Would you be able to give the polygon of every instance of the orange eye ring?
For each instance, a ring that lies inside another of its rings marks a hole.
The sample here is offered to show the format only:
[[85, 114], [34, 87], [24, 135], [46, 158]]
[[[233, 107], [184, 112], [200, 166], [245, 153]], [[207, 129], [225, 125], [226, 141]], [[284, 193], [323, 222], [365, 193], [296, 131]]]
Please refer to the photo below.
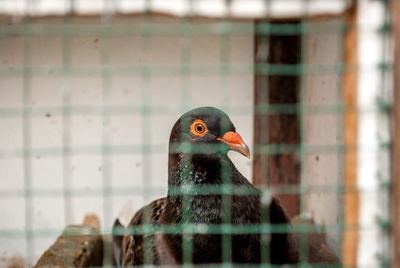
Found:
[[208, 132], [208, 130], [206, 124], [201, 120], [197, 120], [193, 122], [191, 126], [191, 131], [194, 135], [199, 136], [203, 136], [207, 134]]

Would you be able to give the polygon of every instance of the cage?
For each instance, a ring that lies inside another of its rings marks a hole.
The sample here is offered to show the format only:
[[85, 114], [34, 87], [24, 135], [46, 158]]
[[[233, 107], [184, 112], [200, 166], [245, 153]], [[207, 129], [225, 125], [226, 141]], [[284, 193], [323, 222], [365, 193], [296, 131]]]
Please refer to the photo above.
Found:
[[[323, 267], [397, 267], [399, 261], [397, 200], [398, 196], [399, 125], [398, 54], [400, 8], [396, 1], [298, 0], [236, 0], [232, 1], [184, 0], [159, 1], [55, 0], [51, 1], [3, 0], [0, 4], [0, 209], [0, 266], [21, 267], [45, 264], [53, 267], [49, 246], [58, 246], [62, 254], [60, 263], [65, 266], [87, 266], [113, 266], [110, 239], [115, 218], [126, 226], [136, 211], [153, 200], [168, 195], [168, 140], [173, 123], [188, 110], [203, 106], [214, 106], [227, 113], [252, 152], [249, 161], [233, 151], [228, 156], [240, 172], [261, 190], [270, 192], [280, 201], [297, 227], [300, 261], [292, 267], [311, 265], [309, 239], [320, 239], [316, 249], [327, 248], [339, 261], [329, 265], [322, 262]], [[92, 212], [96, 228], [71, 226], [91, 217]], [[244, 267], [232, 262], [232, 253], [226, 253], [222, 265]], [[133, 232], [161, 232], [150, 224]], [[192, 254], [196, 250], [190, 237], [184, 247]], [[74, 250], [85, 250], [87, 255], [77, 261]], [[233, 227], [228, 224], [222, 232], [232, 235]], [[188, 224], [187, 229], [200, 231], [201, 227]], [[229, 238], [224, 243], [231, 251], [232, 244]], [[83, 249], [75, 246], [85, 244], [91, 245]]]

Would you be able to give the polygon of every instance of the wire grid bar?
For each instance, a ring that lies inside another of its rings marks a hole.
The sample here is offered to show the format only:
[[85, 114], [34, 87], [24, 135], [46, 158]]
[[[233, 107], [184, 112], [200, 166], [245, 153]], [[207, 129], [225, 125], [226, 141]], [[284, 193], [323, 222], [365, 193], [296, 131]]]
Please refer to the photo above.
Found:
[[[340, 60], [338, 64], [241, 64], [229, 62], [231, 37], [236, 35], [253, 34], [272, 36], [277, 35], [304, 35], [338, 33], [342, 36], [349, 25], [342, 23], [328, 23], [316, 24], [303, 22], [295, 25], [263, 22], [254, 26], [232, 22], [228, 19], [216, 23], [195, 25], [188, 19], [176, 24], [159, 24], [151, 23], [151, 18], [143, 15], [141, 25], [114, 25], [112, 14], [104, 14], [100, 26], [70, 25], [71, 18], [66, 16], [61, 26], [45, 25], [36, 25], [26, 18], [23, 25], [13, 26], [0, 25], [0, 36], [6, 38], [10, 36], [24, 36], [24, 55], [23, 66], [18, 66], [12, 69], [0, 68], [0, 77], [23, 77], [23, 108], [0, 108], [0, 118], [17, 117], [23, 116], [23, 149], [0, 149], [0, 158], [20, 157], [24, 158], [24, 170], [25, 186], [23, 190], [1, 190], [1, 198], [23, 196], [25, 201], [25, 212], [26, 228], [23, 232], [8, 229], [0, 230], [0, 236], [25, 236], [28, 242], [26, 255], [28, 259], [33, 257], [33, 237], [57, 235], [58, 229], [34, 230], [32, 226], [32, 199], [36, 196], [63, 196], [65, 204], [64, 212], [66, 224], [72, 217], [73, 204], [71, 200], [77, 196], [89, 195], [102, 197], [104, 204], [103, 221], [107, 227], [106, 232], [111, 233], [109, 227], [112, 220], [111, 196], [142, 194], [144, 201], [150, 201], [146, 195], [155, 191], [162, 192], [162, 187], [153, 187], [151, 181], [153, 168], [150, 156], [154, 153], [167, 153], [162, 144], [152, 144], [148, 134], [152, 128], [152, 117], [168, 114], [175, 114], [175, 110], [186, 111], [191, 107], [190, 83], [191, 75], [198, 74], [206, 76], [217, 73], [227, 80], [228, 74], [282, 75], [295, 76], [341, 74], [348, 71], [371, 72], [376, 69], [365, 70], [362, 66], [349, 66]], [[127, 66], [115, 66], [110, 64], [108, 40], [113, 37], [126, 35], [140, 36], [142, 41], [141, 48], [142, 52], [147, 50], [154, 35], [177, 36], [222, 36], [220, 43], [220, 64], [196, 64], [191, 62], [191, 47], [188, 43], [183, 46], [180, 57], [180, 63], [163, 66], [156, 64], [134, 64]], [[142, 145], [113, 145], [107, 127], [102, 128], [101, 146], [72, 146], [70, 134], [71, 116], [90, 115], [99, 115], [106, 124], [113, 115], [141, 115]], [[179, 107], [154, 105], [145, 86], [141, 91], [141, 104], [136, 106], [128, 105], [115, 105], [110, 102], [112, 86], [110, 80], [115, 76], [136, 76], [142, 79], [144, 85], [155, 76], [180, 76], [182, 81]], [[247, 233], [291, 232], [286, 226], [263, 225], [235, 226], [230, 224], [231, 199], [223, 199], [224, 207], [228, 208], [223, 224], [215, 226], [184, 224], [180, 226], [162, 226], [145, 225], [128, 230], [135, 234], [150, 234], [157, 232], [189, 234], [184, 241], [190, 249], [194, 249], [190, 234], [209, 233], [224, 234], [224, 259], [232, 268], [231, 243], [231, 234]], [[230, 105], [230, 96], [226, 80], [222, 81], [223, 99], [220, 105], [232, 115], [251, 114], [271, 115], [292, 114], [298, 115], [311, 114], [342, 114], [350, 109], [357, 113], [383, 113], [388, 117], [390, 113], [390, 100], [381, 99], [376, 107], [365, 110], [354, 107], [346, 107], [338, 97], [336, 105], [322, 105], [296, 104], [273, 104], [251, 107]], [[79, 154], [88, 155], [102, 155], [102, 186], [87, 190], [75, 189], [70, 184], [71, 175], [69, 169], [72, 155]], [[32, 189], [32, 156], [38, 153], [45, 156], [63, 156], [63, 190]], [[48, 76], [48, 68], [52, 68], [52, 75], [63, 77], [66, 88], [63, 93], [61, 107], [55, 106], [35, 108], [31, 107], [31, 77]], [[137, 154], [141, 155], [143, 164], [143, 187], [119, 188], [112, 187], [112, 156]], [[37, 148], [32, 145], [31, 136], [32, 120], [48, 112], [62, 116], [62, 146]], [[357, 146], [350, 148], [343, 144], [323, 145], [258, 144], [253, 147], [256, 153], [269, 155], [280, 154], [298, 154], [302, 163], [303, 157], [315, 153], [330, 155], [342, 155], [345, 150], [357, 150]], [[89, 74], [102, 78], [102, 105], [84, 106], [72, 105], [69, 89], [71, 77], [81, 77]], [[72, 37], [100, 35], [105, 45], [101, 47], [101, 60], [99, 66], [71, 66], [70, 42]], [[62, 36], [62, 66], [36, 66], [31, 63], [31, 37]], [[334, 192], [340, 196], [345, 192], [343, 184], [325, 186], [284, 186], [272, 188], [279, 193], [293, 193], [306, 194], [310, 192], [327, 193]], [[231, 194], [233, 186], [226, 182], [220, 190], [214, 188], [196, 189], [196, 193], [207, 194]], [[347, 228], [364, 229], [372, 229], [374, 227], [334, 225], [327, 224], [324, 230], [332, 230], [340, 232]], [[366, 31], [379, 31], [386, 36], [390, 33], [387, 20], [379, 29], [370, 29], [366, 27]], [[390, 70], [390, 63], [383, 62], [376, 67], [384, 74]], [[385, 152], [390, 150], [390, 142], [382, 142], [379, 149]], [[189, 267], [192, 251], [187, 251], [185, 266]], [[389, 184], [382, 184], [382, 193], [387, 193]], [[312, 231], [303, 226], [299, 230], [305, 233]], [[387, 222], [382, 222], [382, 230], [386, 228]], [[341, 91], [340, 80], [336, 90]], [[183, 194], [192, 194], [189, 189]], [[271, 264], [262, 267], [276, 267]], [[342, 120], [338, 116], [339, 126]], [[105, 252], [109, 253], [111, 249], [107, 248]]]
[[[262, 22], [253, 27], [247, 23], [234, 22], [234, 21], [213, 22], [209, 22], [205, 24], [199, 23], [192, 24], [188, 23], [170, 23], [167, 25], [159, 23], [140, 21], [140, 24], [128, 24], [122, 25], [116, 24], [112, 24], [113, 31], [107, 31], [108, 24], [96, 25], [76, 24], [59, 26], [43, 24], [33, 25], [28, 29], [22, 28], [18, 25], [2, 25], [0, 28], [0, 35], [22, 35], [29, 34], [37, 36], [59, 36], [62, 29], [65, 35], [70, 36], [91, 35], [98, 35], [102, 34], [110, 37], [123, 35], [154, 35], [158, 34], [165, 35], [186, 35], [190, 36], [199, 35], [228, 35], [233, 36], [246, 34], [275, 35], [292, 35], [323, 34], [336, 33], [344, 30], [349, 27], [354, 27], [343, 22], [322, 22], [318, 24], [306, 22], [302, 23], [303, 26], [284, 23], [266, 22]], [[390, 32], [390, 24], [386, 22], [378, 28], [374, 28], [368, 25], [360, 25], [359, 27], [366, 32], [374, 32], [378, 31], [384, 33]]]
[[[342, 232], [346, 230], [355, 230], [372, 231], [377, 228], [373, 225], [339, 225], [335, 224], [317, 228], [306, 225], [300, 225], [294, 230], [287, 225], [258, 224], [254, 225], [235, 225], [227, 224], [219, 225], [197, 224], [164, 225], [162, 225], [144, 224], [137, 228], [119, 229], [118, 227], [115, 231], [115, 234], [123, 234], [130, 233], [138, 235], [161, 234], [174, 234], [183, 232], [190, 234], [205, 234], [209, 233], [214, 234], [231, 234], [250, 233], [248, 234], [261, 233], [268, 234], [272, 232], [277, 233], [301, 233], [306, 234], [310, 232], [315, 232], [338, 231]], [[40, 229], [29, 232], [11, 229], [9, 230], [2, 230], [0, 233], [4, 238], [16, 238], [23, 237], [28, 235], [32, 238], [39, 237], [53, 237], [60, 234], [59, 229]], [[387, 223], [383, 223], [381, 228], [388, 228]], [[74, 235], [68, 233], [65, 235]]]

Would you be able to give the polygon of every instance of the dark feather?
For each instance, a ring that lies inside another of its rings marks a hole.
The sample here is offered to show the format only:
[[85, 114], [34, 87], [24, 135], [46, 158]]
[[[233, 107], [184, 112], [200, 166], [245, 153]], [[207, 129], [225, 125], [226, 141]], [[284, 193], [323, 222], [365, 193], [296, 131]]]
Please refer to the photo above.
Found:
[[[113, 235], [113, 241], [115, 264], [118, 266], [122, 266], [138, 264], [144, 264], [144, 240], [148, 240], [151, 246], [152, 258], [155, 264], [159, 263], [157, 256], [155, 252], [153, 243], [154, 235], [126, 235], [122, 236]], [[154, 201], [139, 210], [130, 221], [129, 226], [132, 228], [140, 226], [144, 223], [149, 223], [155, 225], [159, 225], [159, 218], [165, 206], [166, 198], [162, 198]], [[121, 226], [118, 219], [114, 225], [113, 229], [120, 228]], [[129, 233], [128, 230], [125, 232]]]

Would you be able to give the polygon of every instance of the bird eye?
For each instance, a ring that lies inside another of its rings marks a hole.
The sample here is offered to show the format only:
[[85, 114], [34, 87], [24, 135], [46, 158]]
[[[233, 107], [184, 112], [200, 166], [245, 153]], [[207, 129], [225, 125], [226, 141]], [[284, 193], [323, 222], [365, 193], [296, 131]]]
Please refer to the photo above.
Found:
[[207, 134], [208, 130], [205, 124], [202, 120], [197, 120], [192, 123], [191, 128], [192, 133], [198, 136], [203, 136]]

